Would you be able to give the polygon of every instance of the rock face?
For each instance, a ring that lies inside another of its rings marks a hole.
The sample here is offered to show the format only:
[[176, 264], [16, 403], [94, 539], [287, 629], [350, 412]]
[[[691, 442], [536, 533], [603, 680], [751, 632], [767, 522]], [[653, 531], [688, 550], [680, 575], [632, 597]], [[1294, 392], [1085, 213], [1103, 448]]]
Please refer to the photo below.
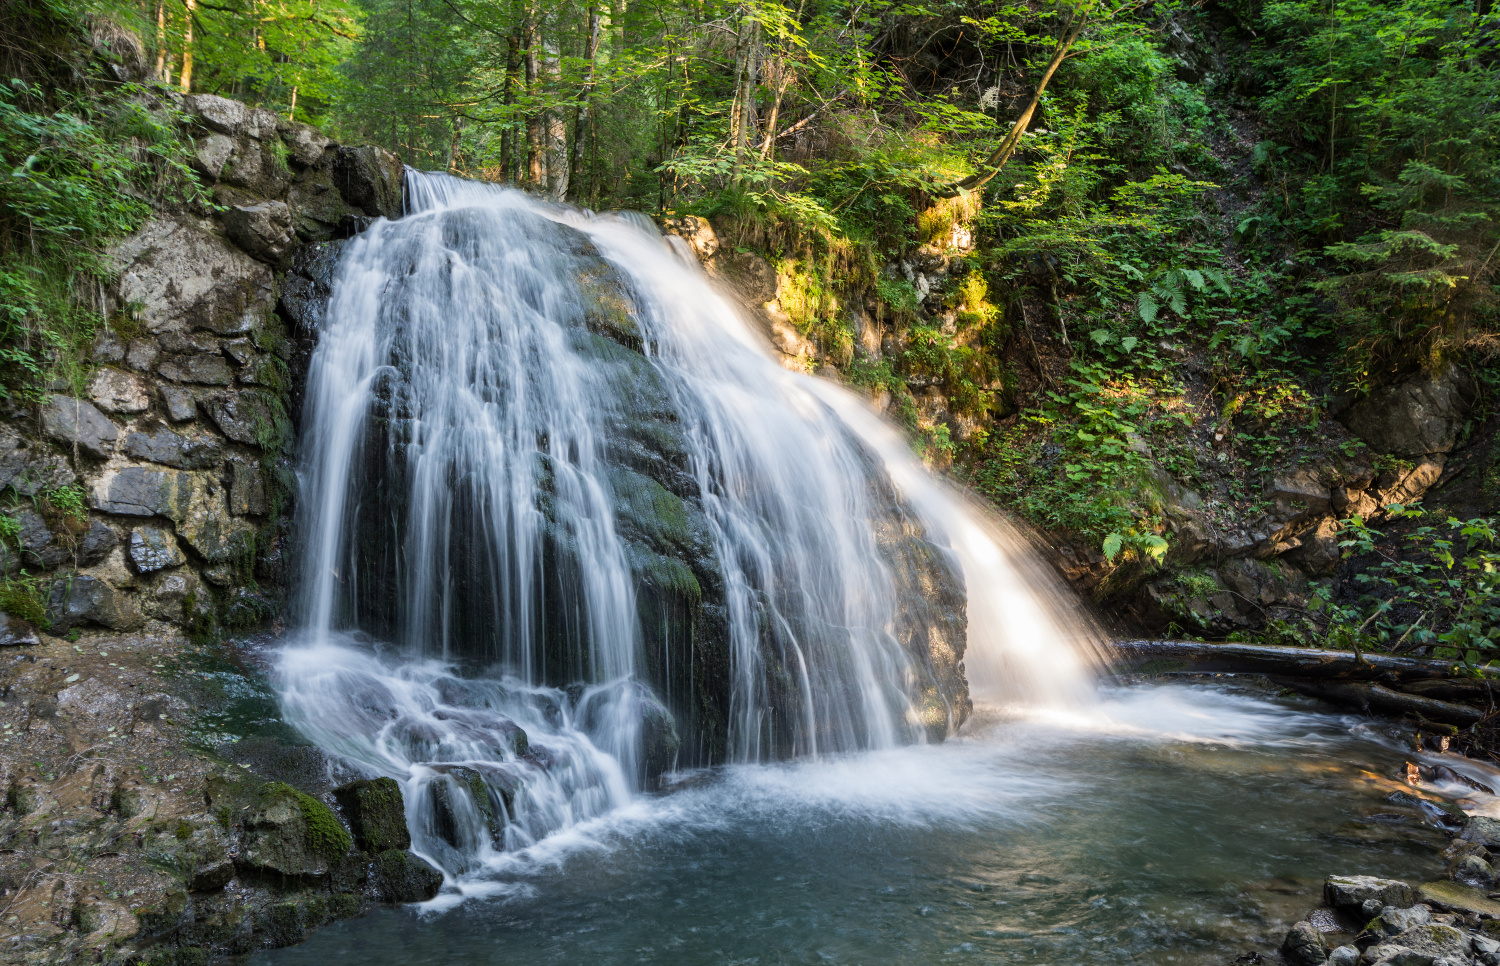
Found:
[[1417, 457], [1451, 452], [1477, 392], [1472, 380], [1450, 363], [1434, 374], [1420, 373], [1392, 386], [1377, 390], [1349, 410], [1345, 418], [1348, 427], [1376, 451], [1406, 457]]
[[407, 828], [400, 786], [392, 779], [384, 777], [372, 780], [361, 780], [340, 787], [334, 792], [359, 848], [373, 854], [404, 850], [410, 847], [410, 836]]

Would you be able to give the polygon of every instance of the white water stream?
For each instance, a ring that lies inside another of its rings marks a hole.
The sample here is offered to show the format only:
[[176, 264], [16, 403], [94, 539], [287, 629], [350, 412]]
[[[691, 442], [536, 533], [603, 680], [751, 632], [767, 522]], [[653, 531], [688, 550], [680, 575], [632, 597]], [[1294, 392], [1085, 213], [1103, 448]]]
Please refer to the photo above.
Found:
[[630, 549], [620, 533], [608, 446], [639, 400], [620, 390], [620, 366], [588, 339], [584, 306], [603, 259], [629, 290], [631, 319], [686, 441], [685, 473], [704, 511], [730, 642], [726, 753], [735, 763], [892, 748], [924, 741], [913, 662], [892, 634], [899, 602], [871, 525], [885, 510], [872, 502], [872, 475], [883, 471], [934, 541], [952, 546], [968, 589], [968, 673], [977, 696], [1010, 703], [1069, 705], [1090, 700], [1092, 631], [1008, 529], [928, 474], [895, 431], [843, 387], [779, 367], [764, 340], [697, 267], [638, 216], [598, 216], [537, 202], [520, 193], [413, 171], [407, 179], [412, 213], [399, 221], [378, 221], [345, 249], [309, 373], [300, 482], [300, 532], [306, 535], [302, 633], [281, 655], [277, 679], [288, 719], [319, 745], [361, 770], [402, 781], [415, 847], [458, 881], [547, 836], [626, 805], [641, 787], [643, 720], [661, 705], [642, 680], [642, 632]]

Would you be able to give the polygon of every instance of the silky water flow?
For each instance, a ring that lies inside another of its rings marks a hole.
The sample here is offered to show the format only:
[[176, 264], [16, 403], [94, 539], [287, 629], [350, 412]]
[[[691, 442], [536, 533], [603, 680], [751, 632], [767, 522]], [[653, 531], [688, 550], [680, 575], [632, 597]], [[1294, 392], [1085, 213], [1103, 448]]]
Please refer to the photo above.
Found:
[[626, 804], [643, 784], [642, 722], [664, 708], [642, 678], [642, 619], [630, 549], [617, 531], [618, 474], [605, 455], [638, 400], [589, 329], [601, 296], [625, 319], [680, 425], [686, 452], [682, 473], [704, 508], [706, 553], [719, 579], [730, 676], [720, 759], [743, 763], [922, 743], [932, 708], [917, 707], [917, 668], [892, 634], [898, 592], [871, 527], [881, 514], [879, 491], [893, 486], [933, 543], [948, 545], [968, 587], [968, 668], [981, 698], [1076, 700], [1088, 692], [1088, 632], [1046, 580], [1024, 576], [999, 527], [932, 479], [888, 426], [847, 390], [777, 365], [762, 340], [689, 258], [639, 216], [597, 216], [536, 201], [517, 191], [408, 171], [409, 215], [377, 223], [346, 245], [307, 377], [299, 509], [303, 545], [303, 631], [280, 655], [277, 678], [287, 716], [309, 739], [355, 770], [401, 781], [415, 848], [456, 880], [553, 833]]

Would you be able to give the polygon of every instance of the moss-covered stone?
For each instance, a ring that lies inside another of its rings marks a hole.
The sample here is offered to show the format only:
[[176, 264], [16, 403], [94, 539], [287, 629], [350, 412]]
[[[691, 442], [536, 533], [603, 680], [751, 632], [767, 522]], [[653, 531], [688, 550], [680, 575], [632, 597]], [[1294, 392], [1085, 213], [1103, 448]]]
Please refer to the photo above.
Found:
[[356, 781], [334, 789], [334, 795], [342, 809], [360, 849], [373, 854], [393, 850], [403, 850], [410, 847], [410, 837], [406, 824], [403, 798], [399, 784], [389, 777], [382, 777], [377, 779]]
[[333, 812], [319, 800], [284, 783], [271, 782], [262, 786], [245, 824], [243, 862], [254, 869], [295, 877], [322, 876], [352, 848], [352, 838]]
[[373, 859], [371, 881], [373, 890], [382, 901], [392, 903], [402, 903], [426, 901], [436, 896], [441, 888], [443, 879], [439, 871], [417, 856], [407, 851], [389, 850], [378, 855]]

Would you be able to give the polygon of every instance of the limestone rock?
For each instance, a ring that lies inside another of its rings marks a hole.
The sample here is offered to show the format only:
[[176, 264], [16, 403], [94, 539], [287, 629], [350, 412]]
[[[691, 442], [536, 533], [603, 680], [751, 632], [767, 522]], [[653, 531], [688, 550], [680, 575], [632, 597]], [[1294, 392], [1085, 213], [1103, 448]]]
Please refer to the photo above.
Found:
[[333, 183], [345, 201], [372, 216], [380, 215], [389, 218], [399, 218], [404, 212], [404, 167], [397, 157], [380, 148], [372, 146], [338, 147], [333, 164]]
[[64, 457], [7, 431], [0, 430], [0, 491], [10, 486], [19, 496], [32, 497], [42, 492], [71, 484], [78, 478]]
[[170, 330], [204, 329], [221, 334], [241, 334], [254, 328], [272, 305], [274, 291], [271, 269], [211, 234], [187, 222], [155, 218], [113, 248], [110, 262], [120, 273], [115, 292], [122, 303], [135, 306], [137, 316], [152, 334]]
[[113, 413], [139, 413], [149, 408], [150, 402], [148, 386], [138, 376], [115, 369], [103, 368], [97, 371], [90, 384], [89, 395], [100, 409]]
[[333, 793], [341, 807], [359, 848], [372, 854], [409, 848], [411, 843], [406, 823], [403, 798], [399, 784], [387, 776], [371, 780], [360, 780], [338, 787]]
[[1381, 905], [1402, 908], [1411, 907], [1416, 901], [1416, 892], [1405, 882], [1368, 876], [1330, 876], [1325, 880], [1324, 897], [1328, 905], [1336, 909], [1358, 908], [1369, 899], [1379, 901]]
[[407, 851], [391, 850], [376, 856], [373, 863], [371, 880], [375, 893], [385, 902], [396, 903], [423, 902], [435, 897], [441, 889], [443, 878], [440, 872], [422, 859]]
[[158, 373], [164, 377], [175, 382], [219, 386], [226, 386], [232, 384], [233, 376], [226, 360], [218, 353], [199, 353], [190, 355], [169, 356], [161, 361], [157, 368]]
[[1452, 451], [1475, 396], [1474, 382], [1455, 365], [1449, 364], [1435, 374], [1421, 373], [1391, 387], [1379, 389], [1350, 409], [1344, 420], [1347, 426], [1377, 452], [1413, 457]]
[[54, 582], [49, 598], [48, 616], [53, 625], [52, 631], [59, 634], [80, 623], [94, 623], [119, 631], [134, 630], [144, 624], [144, 619], [131, 601], [103, 579], [85, 575], [74, 575]]
[[746, 302], [757, 306], [776, 299], [779, 293], [779, 280], [776, 270], [763, 258], [752, 253], [722, 253], [714, 259], [712, 273], [727, 281]]
[[164, 427], [158, 427], [154, 431], [130, 433], [123, 447], [126, 454], [136, 458], [184, 469], [209, 469], [222, 459], [224, 444], [218, 437], [202, 433], [189, 437], [182, 436]]
[[662, 219], [661, 227], [664, 234], [676, 236], [683, 239], [700, 262], [705, 262], [712, 258], [719, 252], [720, 244], [715, 232], [708, 220], [700, 216], [689, 215], [680, 217]]
[[181, 565], [186, 559], [176, 544], [175, 538], [169, 533], [155, 527], [143, 526], [135, 529], [131, 534], [128, 555], [137, 572], [144, 574]]
[[243, 549], [249, 536], [249, 526], [232, 518], [226, 508], [222, 487], [209, 473], [131, 466], [101, 474], [91, 495], [91, 504], [101, 512], [131, 516], [164, 516], [174, 522], [178, 536], [211, 563], [227, 560]]
[[209, 129], [227, 135], [236, 135], [245, 131], [252, 119], [251, 109], [243, 102], [210, 94], [197, 94], [184, 98], [183, 108], [186, 113], [196, 117]]
[[77, 446], [80, 451], [101, 459], [107, 458], [113, 450], [119, 433], [114, 424], [90, 403], [71, 397], [53, 394], [41, 410], [41, 424], [44, 433], [67, 447]]
[[107, 364], [120, 362], [125, 356], [125, 346], [118, 335], [110, 329], [102, 329], [95, 337], [90, 350], [90, 357], [95, 363]]
[[1327, 961], [1328, 953], [1320, 932], [1310, 922], [1302, 921], [1295, 924], [1284, 939], [1281, 950], [1286, 962], [1294, 966], [1319, 966]]
[[289, 150], [292, 158], [298, 163], [304, 166], [312, 166], [320, 163], [326, 148], [333, 142], [317, 129], [309, 125], [298, 122], [291, 122], [287, 130], [281, 136]]
[[1298, 469], [1274, 478], [1269, 495], [1274, 500], [1282, 502], [1294, 507], [1305, 507], [1305, 512], [1312, 514], [1320, 514], [1327, 511], [1331, 502], [1331, 490], [1320, 481], [1315, 473], [1302, 469]]
[[160, 392], [163, 405], [170, 420], [174, 422], [183, 422], [193, 419], [196, 415], [196, 400], [192, 391], [182, 387], [162, 386]]
[[211, 182], [218, 180], [235, 147], [234, 141], [229, 137], [222, 134], [212, 134], [196, 143], [190, 161], [191, 166]]
[[35, 628], [29, 622], [0, 610], [0, 647], [34, 645], [40, 643], [40, 639]]
[[208, 414], [225, 436], [236, 442], [257, 446], [277, 433], [277, 421], [271, 403], [258, 394], [243, 392], [218, 394], [205, 401]]
[[237, 515], [265, 516], [268, 511], [268, 506], [264, 473], [260, 465], [236, 461], [230, 464], [231, 474], [229, 505], [231, 512]]
[[297, 245], [297, 238], [293, 228], [292, 212], [285, 202], [268, 201], [257, 204], [231, 207], [224, 213], [224, 222], [229, 238], [250, 254], [270, 264], [278, 264]]
[[126, 356], [126, 363], [129, 368], [139, 372], [147, 372], [153, 367], [160, 353], [159, 347], [154, 339], [146, 338], [133, 340], [128, 344]]

